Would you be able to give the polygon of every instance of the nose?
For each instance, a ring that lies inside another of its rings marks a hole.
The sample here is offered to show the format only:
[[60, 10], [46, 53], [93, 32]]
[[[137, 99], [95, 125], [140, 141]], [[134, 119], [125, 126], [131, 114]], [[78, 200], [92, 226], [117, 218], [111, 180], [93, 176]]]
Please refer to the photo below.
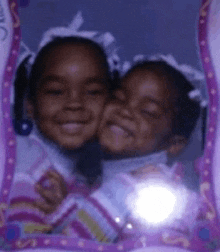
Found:
[[114, 93], [115, 100], [116, 100], [118, 115], [122, 117], [127, 119], [132, 120], [133, 116], [133, 110], [131, 102], [129, 97], [123, 89], [117, 89]]
[[67, 94], [65, 104], [66, 109], [71, 110], [75, 110], [82, 109], [83, 105], [82, 96], [80, 92], [76, 90], [71, 90], [73, 91], [68, 91]]
[[119, 111], [119, 115], [124, 118], [127, 119], [132, 120], [133, 116], [133, 112], [131, 108], [129, 107], [127, 103], [123, 103]]
[[117, 111], [119, 116], [125, 119], [132, 120], [133, 118], [134, 113], [132, 107], [130, 106], [129, 101], [125, 99], [124, 101], [120, 100], [120, 102], [118, 99], [118, 107]]

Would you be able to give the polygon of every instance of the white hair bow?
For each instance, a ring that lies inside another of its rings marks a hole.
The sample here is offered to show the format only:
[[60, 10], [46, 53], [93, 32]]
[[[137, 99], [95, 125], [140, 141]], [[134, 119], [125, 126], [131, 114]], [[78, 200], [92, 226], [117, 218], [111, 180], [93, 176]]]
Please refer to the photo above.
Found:
[[[136, 63], [140, 63], [144, 61], [150, 60], [151, 61], [163, 61], [174, 68], [179, 71], [191, 82], [196, 86], [194, 83], [199, 81], [199, 87], [191, 91], [188, 95], [190, 99], [195, 100], [200, 102], [200, 106], [202, 107], [206, 107], [208, 105], [208, 101], [203, 97], [201, 90], [201, 86], [202, 82], [205, 82], [205, 78], [203, 73], [189, 65], [185, 64], [178, 64], [178, 63], [174, 57], [170, 54], [166, 55], [160, 54], [153, 55], [149, 57], [146, 56], [142, 54], [138, 54], [133, 57], [133, 62]], [[125, 74], [131, 67], [133, 65], [129, 62], [125, 61], [122, 65], [121, 70], [121, 75]]]
[[[117, 50], [115, 46], [115, 39], [113, 35], [109, 32], [101, 33], [97, 31], [88, 31], [80, 30], [81, 27], [84, 22], [81, 11], [79, 11], [73, 18], [72, 22], [67, 26], [65, 27], [57, 27], [51, 28], [44, 33], [38, 47], [38, 51], [56, 37], [61, 37], [76, 36], [90, 39], [99, 44], [103, 47], [107, 54], [108, 61], [110, 65], [111, 68], [114, 68], [114, 59], [115, 57], [120, 58], [117, 54]], [[31, 51], [26, 44], [22, 41], [21, 44], [21, 51], [24, 51], [20, 54], [18, 62], [19, 64], [27, 55], [31, 55], [32, 56], [28, 62], [32, 65], [34, 61], [37, 54], [37, 53]]]

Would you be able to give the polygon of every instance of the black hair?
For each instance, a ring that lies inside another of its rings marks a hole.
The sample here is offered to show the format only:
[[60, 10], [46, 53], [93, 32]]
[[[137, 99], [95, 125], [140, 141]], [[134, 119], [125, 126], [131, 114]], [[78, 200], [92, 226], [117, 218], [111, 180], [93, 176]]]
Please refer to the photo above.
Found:
[[99, 180], [102, 176], [102, 168], [101, 164], [102, 156], [102, 152], [99, 144], [98, 141], [94, 141], [86, 144], [81, 152], [77, 161], [76, 167], [80, 174], [84, 176], [87, 180], [88, 187], [89, 186], [94, 186], [94, 184], [98, 183], [98, 178]]
[[[110, 75], [109, 70], [109, 66], [107, 61], [107, 57], [102, 47], [95, 42], [89, 39], [80, 37], [55, 37], [54, 39], [43, 47], [37, 55], [37, 56], [31, 70], [30, 75], [28, 86], [28, 98], [32, 101], [34, 100], [36, 93], [37, 85], [36, 85], [41, 76], [42, 72], [44, 68], [44, 64], [43, 64], [45, 56], [51, 51], [58, 46], [69, 45], [86, 45], [92, 48], [97, 54], [102, 62], [103, 69], [105, 69], [108, 77]], [[110, 88], [109, 83], [110, 85], [110, 76], [107, 83], [105, 83], [109, 86], [107, 87]]]
[[23, 100], [24, 100], [27, 87], [28, 80], [27, 67], [28, 62], [31, 55], [29, 55], [24, 59], [18, 67], [16, 73], [16, 75], [14, 83], [14, 109], [13, 111], [14, 115], [13, 115], [15, 120], [21, 120], [23, 117]]
[[145, 61], [135, 65], [127, 72], [125, 76], [127, 76], [136, 70], [140, 69], [152, 71], [162, 77], [164, 80], [169, 82], [176, 89], [177, 93], [177, 99], [175, 104], [175, 108], [176, 112], [173, 122], [172, 129], [173, 134], [178, 135], [184, 136], [188, 139], [195, 127], [200, 114], [200, 110], [201, 110], [199, 102], [189, 98], [189, 92], [195, 89], [193, 86], [180, 71], [177, 70], [163, 61]]

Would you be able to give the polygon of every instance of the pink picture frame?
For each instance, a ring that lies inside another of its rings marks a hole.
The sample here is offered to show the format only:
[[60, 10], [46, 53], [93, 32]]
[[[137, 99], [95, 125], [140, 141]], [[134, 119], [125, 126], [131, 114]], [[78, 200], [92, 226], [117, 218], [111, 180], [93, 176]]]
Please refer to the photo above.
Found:
[[220, 226], [216, 202], [216, 198], [218, 193], [214, 176], [217, 172], [218, 160], [218, 144], [220, 141], [217, 131], [219, 124], [218, 118], [219, 110], [219, 83], [216, 76], [216, 64], [213, 65], [213, 52], [211, 47], [210, 34], [211, 6], [214, 1], [208, 0], [202, 0], [200, 11], [198, 10], [199, 15], [198, 26], [198, 40], [200, 51], [200, 55], [205, 74], [209, 99], [208, 119], [204, 153], [203, 157], [196, 161], [195, 163], [200, 175], [200, 192], [203, 201], [201, 211], [201, 219], [195, 229], [192, 237], [182, 236], [173, 232], [161, 232], [151, 236], [144, 236], [135, 241], [127, 241], [116, 244], [106, 245], [87, 240], [70, 238], [59, 235], [35, 235], [25, 238], [20, 237], [20, 230], [18, 226], [14, 225], [7, 225], [5, 216], [8, 206], [8, 197], [13, 179], [14, 167], [16, 160], [16, 140], [10, 116], [10, 90], [15, 72], [17, 58], [19, 53], [19, 46], [21, 35], [20, 24], [18, 12], [18, 4], [16, 0], [5, 0], [0, 3], [0, 36], [0, 51], [7, 46], [3, 42], [8, 39], [10, 46], [6, 51], [8, 51], [1, 63], [0, 69], [2, 73], [0, 97], [1, 101], [0, 106], [0, 137], [0, 165], [1, 169], [0, 174], [0, 186], [1, 190], [0, 197], [0, 250], [21, 251], [33, 251], [31, 249], [49, 251], [112, 251], [131, 251], [135, 252], [148, 251], [196, 251], [200, 252], [205, 251], [220, 251]]

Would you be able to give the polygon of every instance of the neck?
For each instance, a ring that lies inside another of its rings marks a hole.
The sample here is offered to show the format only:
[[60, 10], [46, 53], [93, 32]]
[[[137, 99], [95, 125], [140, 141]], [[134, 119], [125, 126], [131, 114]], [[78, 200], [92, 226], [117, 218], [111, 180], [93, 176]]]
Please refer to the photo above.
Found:
[[103, 159], [106, 160], [119, 160], [132, 159], [145, 157], [154, 155], [155, 154], [162, 153], [166, 153], [167, 156], [167, 152], [165, 151], [159, 150], [161, 151], [157, 151], [149, 153], [136, 153], [138, 152], [130, 154], [129, 153], [123, 154], [114, 154], [103, 151]]
[[166, 151], [159, 151], [161, 152], [157, 152], [146, 155], [131, 157], [131, 156], [124, 158], [126, 157], [124, 157], [120, 159], [113, 159], [111, 156], [111, 159], [104, 159], [103, 162], [103, 170], [104, 180], [109, 177], [111, 177], [116, 174], [122, 172], [126, 173], [129, 172], [134, 171], [149, 164], [155, 165], [159, 163], [164, 164], [168, 163], [167, 162], [167, 155]]

